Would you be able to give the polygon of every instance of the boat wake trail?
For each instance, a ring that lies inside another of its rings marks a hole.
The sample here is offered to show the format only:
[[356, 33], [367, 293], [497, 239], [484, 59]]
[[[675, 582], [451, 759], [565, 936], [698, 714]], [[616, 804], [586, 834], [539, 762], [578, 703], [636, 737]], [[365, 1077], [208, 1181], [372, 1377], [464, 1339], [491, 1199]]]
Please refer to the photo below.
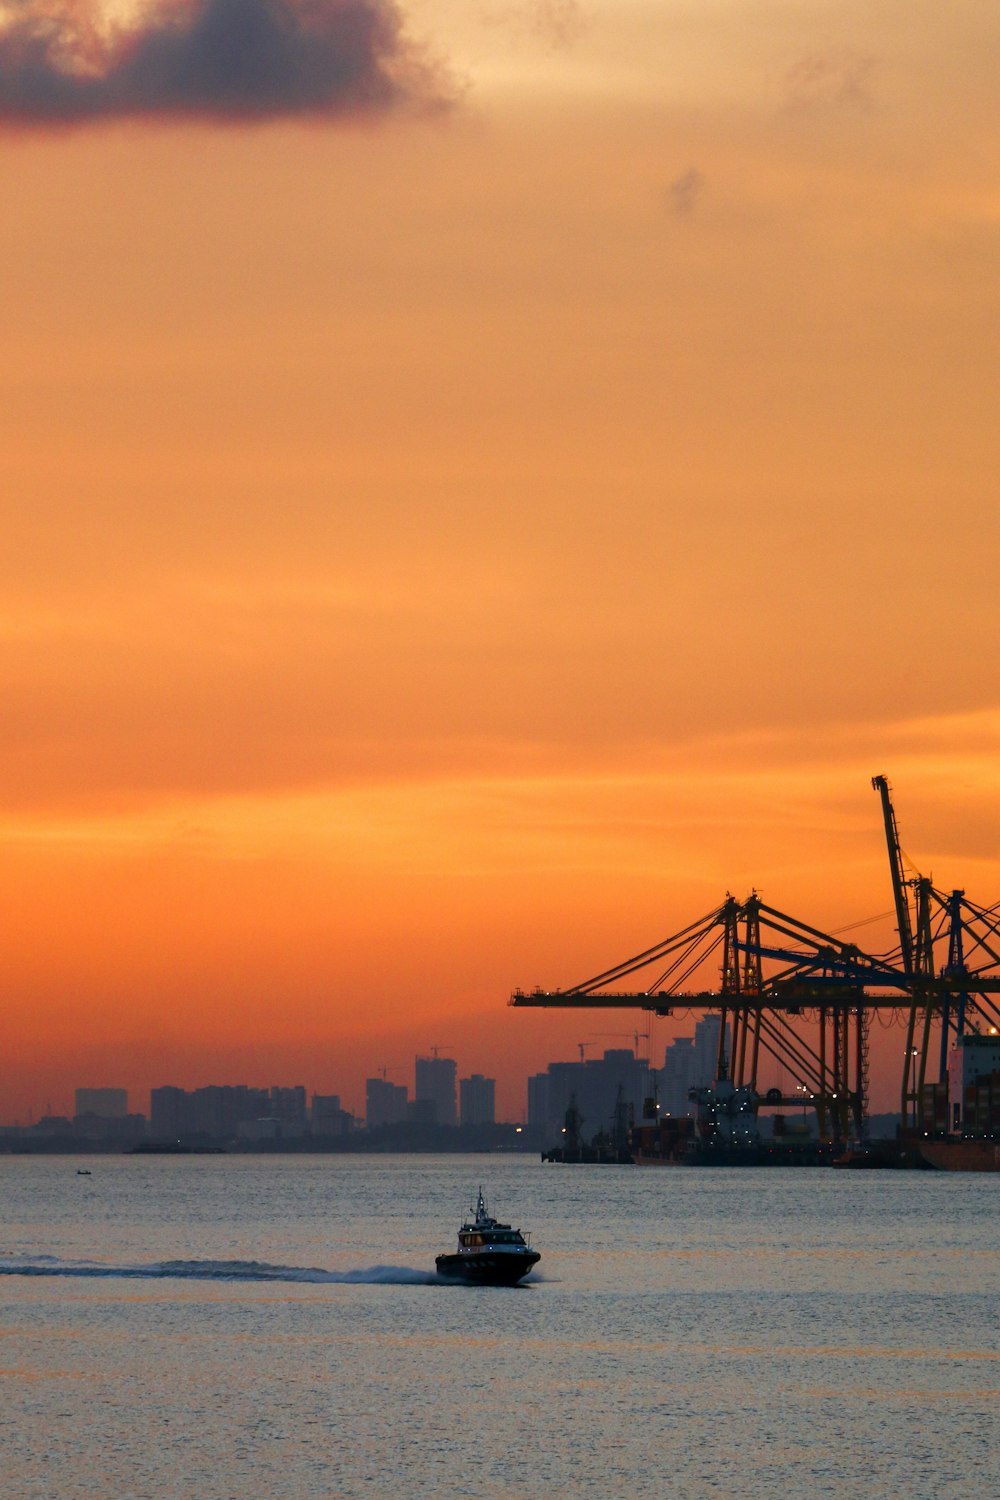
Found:
[[441, 1280], [435, 1272], [401, 1266], [379, 1265], [340, 1272], [314, 1268], [280, 1265], [254, 1261], [175, 1260], [139, 1265], [115, 1265], [99, 1262], [61, 1260], [57, 1257], [40, 1255], [29, 1258], [0, 1255], [0, 1276], [86, 1278], [162, 1279], [169, 1278], [202, 1281], [379, 1285], [441, 1285]]

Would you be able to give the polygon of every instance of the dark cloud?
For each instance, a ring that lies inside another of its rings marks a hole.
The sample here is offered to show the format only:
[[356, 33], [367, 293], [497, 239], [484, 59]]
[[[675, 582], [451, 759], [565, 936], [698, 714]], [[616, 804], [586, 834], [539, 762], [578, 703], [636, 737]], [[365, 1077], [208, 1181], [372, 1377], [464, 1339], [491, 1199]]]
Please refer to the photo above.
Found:
[[669, 185], [667, 192], [667, 203], [673, 213], [684, 215], [692, 213], [704, 190], [705, 178], [696, 168], [691, 167]]
[[151, 0], [132, 24], [109, 28], [95, 0], [0, 0], [0, 124], [24, 126], [69, 125], [116, 118], [189, 117], [248, 122], [286, 116], [352, 116], [385, 112], [404, 103], [441, 103], [441, 91], [403, 36], [395, 0]]

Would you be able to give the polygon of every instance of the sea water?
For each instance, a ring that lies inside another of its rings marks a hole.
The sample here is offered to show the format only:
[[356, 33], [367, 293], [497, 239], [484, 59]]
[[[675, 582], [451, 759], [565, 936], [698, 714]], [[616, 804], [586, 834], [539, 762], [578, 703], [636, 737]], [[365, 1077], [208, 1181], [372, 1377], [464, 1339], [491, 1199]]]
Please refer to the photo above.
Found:
[[[0, 1158], [0, 1492], [5, 1500], [256, 1500], [325, 1497], [596, 1497], [879, 1497], [963, 1500], [1000, 1494], [1000, 1176], [809, 1169], [709, 1169], [542, 1165], [536, 1156], [238, 1156], [198, 1157]], [[527, 1284], [510, 1290], [438, 1282], [433, 1256], [450, 1248], [481, 1183], [495, 1214], [529, 1231], [543, 1258]]]

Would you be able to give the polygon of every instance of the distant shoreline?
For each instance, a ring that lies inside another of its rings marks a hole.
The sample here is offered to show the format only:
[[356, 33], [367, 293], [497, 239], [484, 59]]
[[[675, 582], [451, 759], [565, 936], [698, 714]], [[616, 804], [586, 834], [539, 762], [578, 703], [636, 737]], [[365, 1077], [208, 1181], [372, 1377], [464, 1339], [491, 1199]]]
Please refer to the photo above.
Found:
[[523, 1143], [469, 1137], [455, 1131], [455, 1139], [430, 1139], [422, 1134], [411, 1139], [380, 1140], [360, 1135], [342, 1140], [336, 1138], [254, 1142], [194, 1142], [164, 1143], [146, 1142], [130, 1145], [114, 1142], [81, 1142], [59, 1138], [48, 1140], [9, 1140], [0, 1142], [0, 1156], [78, 1157], [83, 1156], [180, 1156], [211, 1155], [248, 1156], [404, 1155], [421, 1154], [450, 1155], [461, 1154], [536, 1155], [540, 1148], [531, 1138]]

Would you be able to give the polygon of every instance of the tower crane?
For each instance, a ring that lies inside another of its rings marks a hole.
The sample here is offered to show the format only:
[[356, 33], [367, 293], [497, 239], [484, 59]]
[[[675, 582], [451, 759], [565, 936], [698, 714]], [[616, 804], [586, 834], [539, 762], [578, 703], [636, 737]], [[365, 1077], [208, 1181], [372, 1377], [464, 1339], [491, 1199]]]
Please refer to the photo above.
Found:
[[639, 1054], [639, 1043], [641, 1039], [649, 1040], [649, 1031], [644, 1032], [636, 1029], [629, 1032], [605, 1033], [598, 1033], [592, 1034], [596, 1037], [607, 1039], [613, 1038], [632, 1039], [634, 1055], [638, 1058]]

